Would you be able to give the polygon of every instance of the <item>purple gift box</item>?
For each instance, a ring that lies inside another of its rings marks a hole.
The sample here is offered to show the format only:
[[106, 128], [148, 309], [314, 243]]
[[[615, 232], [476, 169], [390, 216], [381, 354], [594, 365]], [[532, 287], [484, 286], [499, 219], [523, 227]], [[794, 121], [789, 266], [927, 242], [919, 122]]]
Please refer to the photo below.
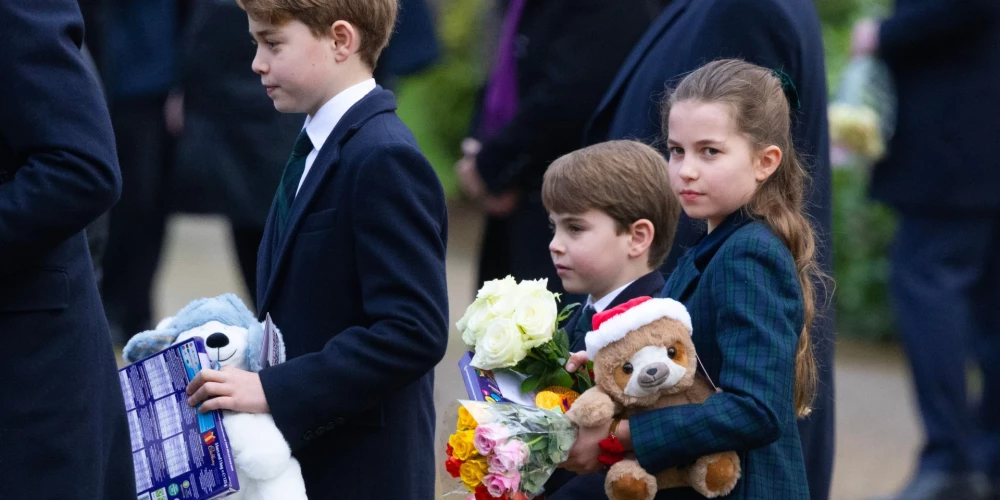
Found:
[[118, 370], [128, 417], [138, 500], [211, 499], [225, 497], [239, 490], [239, 486], [220, 410], [201, 414], [187, 404], [186, 387], [202, 367], [210, 364], [201, 338], [193, 338]]

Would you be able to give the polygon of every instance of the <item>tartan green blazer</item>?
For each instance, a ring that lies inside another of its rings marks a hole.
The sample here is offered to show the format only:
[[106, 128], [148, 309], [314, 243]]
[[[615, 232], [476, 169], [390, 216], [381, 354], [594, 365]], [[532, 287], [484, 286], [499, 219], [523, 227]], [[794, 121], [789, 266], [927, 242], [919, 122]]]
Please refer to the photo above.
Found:
[[[708, 453], [737, 450], [742, 462], [742, 478], [727, 499], [809, 499], [809, 493], [793, 401], [796, 347], [805, 320], [801, 290], [792, 254], [763, 222], [753, 221], [741, 211], [733, 214], [686, 253], [665, 285], [662, 295], [684, 302], [692, 317], [694, 345], [708, 375], [723, 392], [710, 397], [704, 404], [672, 407], [633, 416], [629, 422], [636, 455], [642, 466], [652, 472], [690, 463]], [[670, 498], [702, 498], [695, 491], [670, 490]]]

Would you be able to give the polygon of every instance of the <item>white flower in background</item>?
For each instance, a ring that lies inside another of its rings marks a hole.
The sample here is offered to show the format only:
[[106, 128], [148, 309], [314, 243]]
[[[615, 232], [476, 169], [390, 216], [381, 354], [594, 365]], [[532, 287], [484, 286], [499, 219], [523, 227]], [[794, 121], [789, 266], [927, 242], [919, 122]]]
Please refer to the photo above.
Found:
[[507, 368], [515, 365], [527, 356], [527, 348], [521, 338], [521, 331], [515, 322], [507, 318], [498, 317], [489, 322], [484, 335], [479, 340], [476, 345], [475, 354], [471, 362], [472, 366], [485, 370], [492, 370], [500, 368]]

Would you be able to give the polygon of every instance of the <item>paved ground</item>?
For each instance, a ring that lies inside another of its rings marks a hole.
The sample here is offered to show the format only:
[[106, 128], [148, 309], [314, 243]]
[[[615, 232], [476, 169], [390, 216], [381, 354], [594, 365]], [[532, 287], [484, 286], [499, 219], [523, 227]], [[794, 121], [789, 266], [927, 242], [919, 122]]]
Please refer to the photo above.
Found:
[[[919, 444], [920, 437], [905, 367], [898, 351], [886, 347], [840, 342], [836, 364], [838, 438], [833, 498], [847, 500], [863, 499], [871, 495], [891, 492], [903, 484], [913, 464], [913, 455]], [[234, 253], [224, 221], [211, 217], [173, 217], [168, 227], [167, 246], [155, 290], [157, 316], [170, 315], [194, 298], [234, 291], [246, 299], [248, 295], [240, 279]], [[452, 213], [448, 268], [452, 323], [459, 318], [474, 294], [474, 258], [481, 221], [467, 209], [454, 205]], [[453, 334], [445, 360], [437, 368], [435, 402], [439, 411], [439, 434], [448, 432], [454, 424], [455, 407], [453, 401], [465, 394], [455, 364], [463, 349], [460, 338]], [[450, 489], [455, 484], [443, 479], [440, 486]]]

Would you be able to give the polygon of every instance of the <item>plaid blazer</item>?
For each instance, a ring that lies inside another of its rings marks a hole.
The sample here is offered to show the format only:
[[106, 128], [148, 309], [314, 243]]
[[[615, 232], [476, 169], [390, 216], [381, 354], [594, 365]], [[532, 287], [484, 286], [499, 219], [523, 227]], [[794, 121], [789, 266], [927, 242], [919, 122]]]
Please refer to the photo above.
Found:
[[[727, 499], [809, 499], [809, 493], [793, 402], [795, 354], [804, 319], [801, 290], [792, 254], [764, 223], [752, 220], [740, 211], [730, 216], [681, 258], [677, 268], [666, 283], [662, 295], [683, 302], [691, 313], [694, 345], [709, 376], [723, 392], [710, 397], [704, 404], [672, 407], [633, 416], [629, 422], [636, 455], [642, 466], [651, 472], [690, 463], [705, 454], [730, 450], [739, 452], [744, 475]], [[670, 498], [701, 498], [692, 489], [671, 491]]]

